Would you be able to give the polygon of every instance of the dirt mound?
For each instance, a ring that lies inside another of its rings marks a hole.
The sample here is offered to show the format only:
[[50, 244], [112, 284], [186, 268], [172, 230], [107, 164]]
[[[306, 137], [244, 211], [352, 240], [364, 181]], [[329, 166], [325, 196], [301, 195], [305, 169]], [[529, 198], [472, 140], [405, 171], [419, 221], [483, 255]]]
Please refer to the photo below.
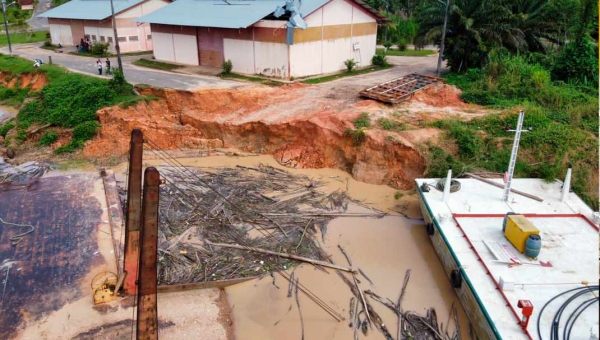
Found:
[[45, 74], [37, 72], [31, 73], [24, 73], [18, 76], [14, 76], [13, 74], [6, 72], [0, 72], [0, 83], [5, 86], [9, 88], [16, 88], [14, 87], [23, 88], [29, 88], [33, 91], [38, 91], [44, 87], [49, 82]]
[[430, 86], [420, 91], [415, 93], [412, 99], [431, 106], [440, 107], [463, 107], [469, 105], [460, 100], [461, 90], [452, 85], [444, 84], [439, 84], [437, 85]]

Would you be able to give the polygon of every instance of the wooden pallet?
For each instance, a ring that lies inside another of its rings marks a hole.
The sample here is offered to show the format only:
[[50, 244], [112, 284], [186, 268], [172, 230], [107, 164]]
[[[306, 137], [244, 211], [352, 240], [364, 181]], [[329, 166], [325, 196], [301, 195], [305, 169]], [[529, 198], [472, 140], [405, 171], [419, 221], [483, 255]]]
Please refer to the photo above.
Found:
[[444, 79], [436, 77], [417, 74], [413, 73], [366, 89], [358, 93], [362, 96], [388, 103], [395, 104], [410, 99], [414, 93], [431, 85], [444, 82]]

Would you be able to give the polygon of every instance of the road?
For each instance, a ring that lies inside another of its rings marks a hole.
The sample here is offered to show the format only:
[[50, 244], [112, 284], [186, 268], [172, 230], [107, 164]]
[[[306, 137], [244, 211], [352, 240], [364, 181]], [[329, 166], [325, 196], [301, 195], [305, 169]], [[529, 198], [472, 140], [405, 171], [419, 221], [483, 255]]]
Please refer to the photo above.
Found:
[[35, 8], [32, 16], [27, 22], [30, 26], [32, 30], [37, 31], [41, 31], [48, 30], [49, 26], [48, 25], [48, 18], [37, 18], [36, 16], [44, 12], [49, 9], [50, 4], [51, 0], [39, 0], [38, 4]]
[[[234, 88], [248, 86], [244, 83], [235, 81], [225, 80], [213, 76], [193, 75], [178, 74], [145, 68], [135, 66], [130, 63], [140, 58], [140, 56], [123, 57], [123, 63], [124, 73], [127, 81], [133, 84], [147, 84], [155, 87], [168, 88], [183, 90], [191, 90], [207, 88]], [[25, 44], [13, 46], [13, 54], [31, 60], [39, 58], [47, 62], [48, 56], [52, 56], [53, 63], [58, 64], [72, 71], [99, 77], [96, 70], [95, 58], [77, 56], [68, 54], [58, 53], [39, 48], [39, 43], [33, 44]], [[8, 54], [8, 49], [5, 47], [0, 48], [0, 53]], [[111, 58], [112, 64], [117, 65], [117, 58]], [[101, 77], [108, 79], [109, 77], [103, 76]]]

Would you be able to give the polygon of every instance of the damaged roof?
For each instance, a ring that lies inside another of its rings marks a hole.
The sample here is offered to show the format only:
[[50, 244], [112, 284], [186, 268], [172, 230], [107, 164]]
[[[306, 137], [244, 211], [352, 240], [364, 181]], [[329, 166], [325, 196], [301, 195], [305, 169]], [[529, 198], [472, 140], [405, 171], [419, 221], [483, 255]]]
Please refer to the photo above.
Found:
[[[110, 0], [71, 0], [71, 1], [42, 13], [35, 17], [42, 17], [64, 19], [102, 20], [112, 16], [111, 9]], [[146, 0], [113, 0], [114, 12], [116, 14], [135, 6], [145, 1]]]
[[[237, 29], [249, 27], [274, 12], [277, 6], [283, 7], [287, 0], [178, 0], [171, 4], [135, 20], [137, 22], [171, 25], [202, 27], [233, 28]], [[332, 0], [302, 0], [299, 11], [304, 18]], [[386, 21], [386, 18], [361, 0], [353, 0], [358, 4], [377, 17], [377, 21]]]

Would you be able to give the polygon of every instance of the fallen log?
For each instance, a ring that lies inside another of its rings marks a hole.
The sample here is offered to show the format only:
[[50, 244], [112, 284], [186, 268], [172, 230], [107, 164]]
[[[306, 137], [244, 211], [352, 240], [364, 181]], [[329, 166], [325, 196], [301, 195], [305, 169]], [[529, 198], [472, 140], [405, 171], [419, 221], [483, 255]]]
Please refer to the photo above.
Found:
[[212, 246], [233, 248], [256, 252], [278, 256], [318, 265], [335, 269], [342, 270], [348, 272], [354, 273], [354, 270], [350, 268], [339, 266], [325, 262], [317, 260], [307, 258], [295, 255], [276, 252], [258, 248], [241, 246], [236, 244], [231, 244], [215, 243], [205, 240], [206, 243]]
[[[495, 182], [485, 178], [483, 178], [474, 174], [470, 173], [466, 173], [464, 174], [472, 178], [483, 182], [499, 188], [504, 188], [504, 185]], [[535, 200], [543, 203], [543, 199], [537, 196], [532, 195], [515, 189], [510, 189], [510, 191], [516, 194]]]

